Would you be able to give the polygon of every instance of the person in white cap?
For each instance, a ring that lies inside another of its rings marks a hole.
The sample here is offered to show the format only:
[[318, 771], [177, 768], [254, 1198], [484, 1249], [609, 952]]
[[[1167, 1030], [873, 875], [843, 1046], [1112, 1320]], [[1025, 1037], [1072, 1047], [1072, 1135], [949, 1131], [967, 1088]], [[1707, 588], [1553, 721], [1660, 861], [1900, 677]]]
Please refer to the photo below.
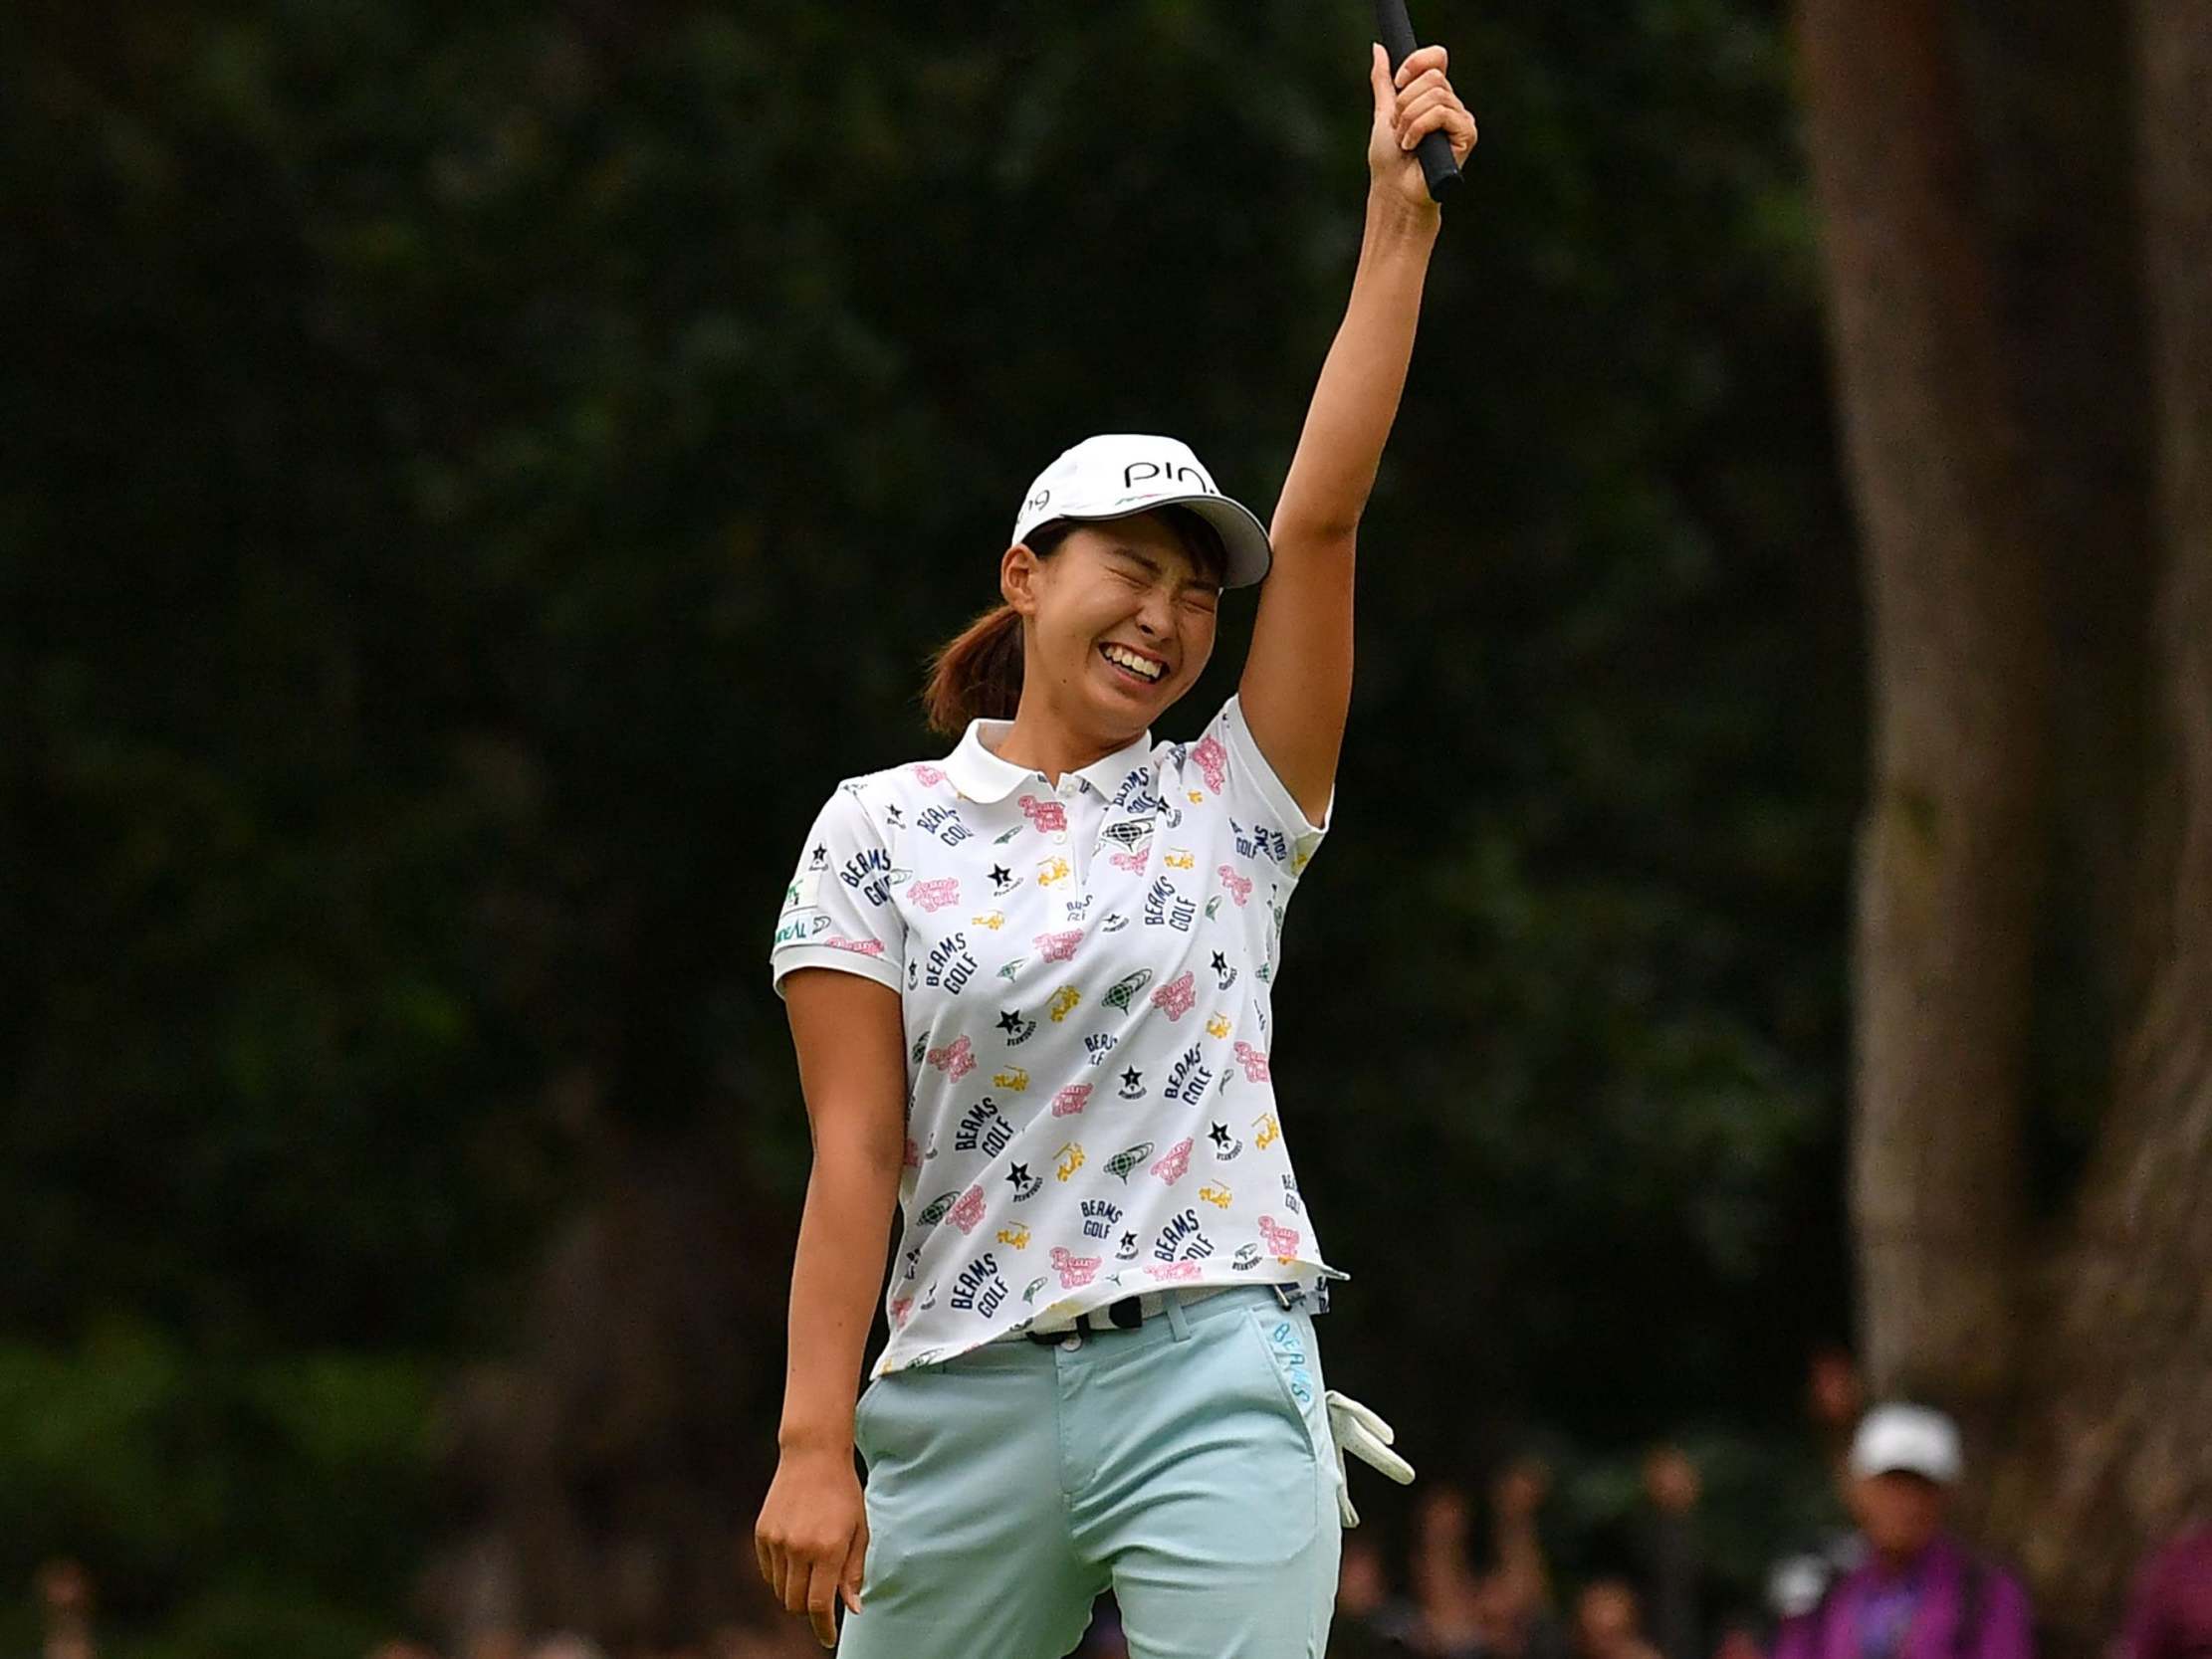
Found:
[[1952, 1494], [1964, 1468], [1958, 1432], [1950, 1417], [1923, 1405], [1890, 1403], [1876, 1406], [1861, 1420], [1848, 1457], [1853, 1512], [1860, 1529], [1860, 1563], [1823, 1586], [1811, 1585], [1778, 1633], [1774, 1659], [2033, 1659], [2033, 1633], [2028, 1596], [2015, 1576], [1966, 1549], [1943, 1529]]
[[[771, 948], [774, 978], [787, 1005], [815, 1152], [794, 1262], [780, 1463], [755, 1529], [759, 1567], [785, 1606], [861, 1659], [1047, 1659], [1076, 1645], [1100, 1591], [1113, 1589], [1131, 1651], [1168, 1659], [1279, 1659], [1324, 1648], [1350, 1502], [1345, 1453], [1410, 1482], [1383, 1418], [1326, 1385], [1314, 1321], [1335, 1278], [1298, 1182], [1270, 1059], [1283, 913], [1326, 832], [1351, 689], [1354, 540], [1407, 373], [1426, 269], [1439, 223], [1413, 146], [1439, 130], [1463, 157], [1475, 131], [1433, 46], [1393, 73], [1376, 48], [1366, 234], [1346, 315], [1326, 360], [1269, 527], [1226, 494], [1187, 444], [1164, 435], [1100, 434], [1046, 466], [1020, 501], [996, 574], [1001, 602], [938, 653], [925, 702], [954, 750], [840, 782], [801, 850]], [[1239, 686], [1192, 742], [1156, 741], [1150, 727], [1193, 687], [1212, 655], [1222, 592], [1263, 584]], [[882, 1302], [891, 1334], [855, 1406], [854, 1386], [895, 1203], [903, 1220]]]

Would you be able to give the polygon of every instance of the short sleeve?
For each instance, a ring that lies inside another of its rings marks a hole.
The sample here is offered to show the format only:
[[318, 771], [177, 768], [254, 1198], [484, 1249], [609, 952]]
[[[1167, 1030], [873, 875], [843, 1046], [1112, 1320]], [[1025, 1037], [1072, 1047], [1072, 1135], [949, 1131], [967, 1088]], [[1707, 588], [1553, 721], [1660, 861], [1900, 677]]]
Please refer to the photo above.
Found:
[[1334, 790], [1318, 824], [1310, 821], [1260, 749], [1244, 718], [1239, 699], [1232, 695], [1208, 727], [1206, 736], [1189, 750], [1189, 763], [1209, 791], [1224, 798], [1231, 816], [1265, 834], [1264, 839], [1273, 858], [1292, 879], [1299, 875], [1327, 832], [1334, 805]]
[[861, 974], [898, 991], [904, 970], [905, 924], [891, 898], [891, 860], [886, 840], [853, 783], [846, 782], [833, 792], [814, 820], [779, 914], [770, 953], [774, 986], [780, 997], [784, 976], [800, 966], [823, 966]]

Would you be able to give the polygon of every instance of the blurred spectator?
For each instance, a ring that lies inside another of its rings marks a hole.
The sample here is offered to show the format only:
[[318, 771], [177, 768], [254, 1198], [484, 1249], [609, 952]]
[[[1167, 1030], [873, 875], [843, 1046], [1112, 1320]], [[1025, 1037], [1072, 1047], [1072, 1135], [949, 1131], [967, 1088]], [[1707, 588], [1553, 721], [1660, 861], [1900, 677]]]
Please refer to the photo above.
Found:
[[1559, 1659], [1564, 1645], [1548, 1607], [1549, 1575], [1536, 1526], [1536, 1515], [1550, 1487], [1550, 1470], [1540, 1460], [1523, 1457], [1506, 1468], [1492, 1485], [1491, 1570], [1478, 1574], [1473, 1567], [1472, 1511], [1465, 1489], [1449, 1481], [1431, 1483], [1416, 1506], [1410, 1575], [1416, 1615], [1402, 1638], [1413, 1652], [1455, 1659]]
[[1631, 1584], [1619, 1578], [1599, 1578], [1586, 1585], [1577, 1598], [1572, 1621], [1571, 1649], [1575, 1659], [1657, 1659], [1657, 1653], [1644, 1636], [1639, 1599]]
[[1541, 1458], [1525, 1455], [1511, 1461], [1492, 1484], [1492, 1546], [1499, 1570], [1505, 1574], [1525, 1610], [1549, 1609], [1553, 1603], [1549, 1570], [1538, 1528], [1538, 1515], [1552, 1485], [1551, 1469]]
[[1480, 1579], [1476, 1598], [1477, 1644], [1474, 1651], [1491, 1659], [1566, 1659], [1566, 1639], [1547, 1606], [1532, 1598], [1527, 1577], [1501, 1567]]
[[1806, 1410], [1834, 1496], [1848, 1512], [1853, 1481], [1849, 1466], [1849, 1455], [1855, 1431], [1864, 1411], [1864, 1391], [1855, 1357], [1846, 1348], [1831, 1345], [1818, 1349], [1809, 1358], [1806, 1385]]
[[2212, 1659], [2212, 1523], [2179, 1536], [2148, 1559], [2137, 1576], [2122, 1644], [2122, 1659]]
[[1475, 1627], [1476, 1572], [1468, 1556], [1468, 1534], [1473, 1526], [1473, 1512], [1466, 1501], [1466, 1490], [1452, 1480], [1438, 1480], [1425, 1489], [1414, 1505], [1414, 1545], [1408, 1558], [1418, 1622], [1414, 1631], [1415, 1652], [1469, 1652], [1480, 1634]]
[[1472, 1514], [1465, 1490], [1453, 1481], [1431, 1482], [1416, 1503], [1409, 1574], [1418, 1616], [1411, 1643], [1416, 1652], [1438, 1655], [1469, 1654], [1481, 1651], [1483, 1587], [1473, 1571], [1469, 1546]]
[[1360, 1533], [1346, 1533], [1342, 1546], [1337, 1594], [1328, 1649], [1329, 1659], [1383, 1659], [1408, 1653], [1419, 1624], [1419, 1613], [1413, 1603], [1393, 1593], [1383, 1550], [1377, 1541]]
[[1962, 1462], [1956, 1427], [1941, 1413], [1911, 1405], [1879, 1406], [1862, 1420], [1849, 1453], [1853, 1506], [1866, 1552], [1860, 1566], [1830, 1579], [1806, 1609], [1787, 1619], [1779, 1635], [1774, 1659], [2033, 1659], [2026, 1592], [2012, 1575], [1974, 1555], [1942, 1530]]
[[1681, 1448], [1664, 1444], [1652, 1448], [1643, 1465], [1643, 1503], [1628, 1528], [1630, 1560], [1647, 1618], [1650, 1641], [1663, 1659], [1705, 1659], [1704, 1630], [1705, 1566], [1696, 1511], [1703, 1491], [1697, 1466]]
[[89, 1570], [80, 1561], [64, 1557], [47, 1560], [37, 1570], [34, 1581], [42, 1624], [42, 1659], [98, 1659], [92, 1626], [96, 1600], [95, 1587]]
[[519, 1632], [503, 1628], [494, 1628], [480, 1631], [468, 1638], [463, 1649], [464, 1659], [524, 1659], [525, 1643]]

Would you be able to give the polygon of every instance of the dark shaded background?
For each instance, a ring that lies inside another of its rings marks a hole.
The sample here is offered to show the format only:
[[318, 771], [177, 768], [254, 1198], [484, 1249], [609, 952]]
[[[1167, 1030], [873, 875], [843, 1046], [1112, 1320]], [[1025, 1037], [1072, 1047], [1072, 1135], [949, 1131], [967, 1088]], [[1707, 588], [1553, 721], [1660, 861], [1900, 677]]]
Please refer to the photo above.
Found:
[[[745, 1529], [770, 1468], [805, 1125], [765, 949], [798, 837], [837, 779], [921, 753], [920, 660], [984, 604], [1019, 492], [1059, 448], [1095, 430], [1173, 431], [1264, 516], [1347, 291], [1364, 187], [1365, 12], [1158, 0], [1052, 7], [265, 4], [196, 11], [37, 7], [0, 99], [0, 1585], [61, 1550], [94, 1562], [122, 1655], [345, 1654], [402, 1616], [422, 1565], [487, 1508], [450, 1401], [480, 1362], [528, 1374], [557, 1327], [588, 1348], [590, 1323], [548, 1292], [582, 1217], [659, 1203], [677, 1169], [713, 1248], [660, 1260], [711, 1324], [722, 1369], [630, 1406], [718, 1428], [668, 1455]], [[1289, 933], [1278, 1063], [1307, 1192], [1348, 1272], [1329, 1321], [1332, 1378], [1387, 1413], [1423, 1474], [1470, 1476], [1533, 1440], [1561, 1463], [1566, 1547], [1622, 1502], [1647, 1439], [1684, 1433], [1706, 1451], [1722, 1554], [1748, 1571], [1771, 1541], [1808, 1348], [1847, 1325], [1840, 1154], [1850, 835], [1862, 773], [1860, 605], [1828, 406], [1811, 230], [1778, 9], [1748, 0], [1596, 7], [1425, 0], [1484, 136], [1437, 254], [1413, 380], [1363, 536], [1359, 674], [1335, 829]], [[1161, 734], [1184, 735], [1233, 685], [1249, 602], [1229, 605], [1215, 668]]]

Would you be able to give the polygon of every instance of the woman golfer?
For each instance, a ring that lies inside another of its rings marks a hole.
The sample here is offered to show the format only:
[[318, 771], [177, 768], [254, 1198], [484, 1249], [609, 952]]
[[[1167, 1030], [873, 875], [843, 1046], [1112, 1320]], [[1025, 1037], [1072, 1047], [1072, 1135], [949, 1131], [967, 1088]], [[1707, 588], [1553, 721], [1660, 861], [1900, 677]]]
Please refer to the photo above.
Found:
[[[1476, 134], [1432, 46], [1392, 73], [1377, 47], [1365, 238], [1345, 319], [1329, 353], [1269, 530], [1223, 493], [1185, 445], [1157, 436], [1094, 436], [1056, 459], [1023, 499], [997, 574], [1004, 602], [940, 651], [927, 697], [933, 726], [960, 740], [950, 754], [842, 782], [813, 825], [774, 938], [773, 965], [793, 1033], [814, 1149], [793, 1274], [779, 1466], [756, 1526], [759, 1566], [787, 1609], [808, 1614], [818, 1638], [862, 1659], [1058, 1659], [1080, 1640], [1096, 1593], [1112, 1586], [1137, 1659], [1306, 1659], [1324, 1649], [1345, 1524], [1344, 1451], [1410, 1480], [1379, 1417], [1326, 1388], [1313, 1320], [1334, 1277], [1299, 1189], [1270, 1079], [1270, 1002], [1284, 910], [1327, 826], [1350, 692], [1355, 532], [1401, 393], [1438, 218], [1411, 146], [1439, 129], [1463, 158]], [[1193, 743], [1154, 742], [1150, 727], [1196, 681], [1215, 645], [1218, 592], [1264, 580], [1240, 687]], [[903, 1226], [885, 1302], [891, 1338], [853, 1401], [895, 1198]]]

